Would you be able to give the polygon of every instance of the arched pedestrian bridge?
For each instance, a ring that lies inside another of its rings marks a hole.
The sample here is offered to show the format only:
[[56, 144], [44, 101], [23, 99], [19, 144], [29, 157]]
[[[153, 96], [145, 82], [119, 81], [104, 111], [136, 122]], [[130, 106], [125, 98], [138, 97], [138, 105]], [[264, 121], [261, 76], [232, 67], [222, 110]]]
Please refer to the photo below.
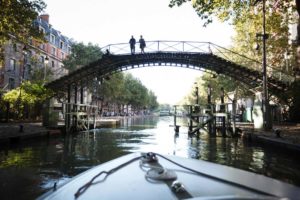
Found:
[[[132, 55], [130, 51], [129, 43], [124, 43], [109, 45], [103, 48], [103, 51], [109, 50], [110, 54], [104, 56], [100, 59], [85, 66], [67, 75], [48, 83], [47, 87], [54, 89], [56, 91], [66, 91], [67, 87], [74, 84], [82, 86], [88, 84], [90, 80], [100, 79], [114, 73], [141, 67], [150, 67], [167, 66], [187, 68], [196, 70], [205, 71], [214, 74], [223, 74], [241, 82], [253, 89], [261, 87], [263, 78], [262, 71], [262, 67], [261, 63], [257, 61], [212, 43], [206, 42], [171, 41], [146, 41], [147, 46], [144, 54], [140, 53], [139, 44], [136, 45], [136, 53]], [[268, 78], [268, 87], [270, 92], [275, 94], [281, 92], [287, 88], [287, 84], [283, 81], [286, 75], [268, 67], [268, 74], [272, 74]]]

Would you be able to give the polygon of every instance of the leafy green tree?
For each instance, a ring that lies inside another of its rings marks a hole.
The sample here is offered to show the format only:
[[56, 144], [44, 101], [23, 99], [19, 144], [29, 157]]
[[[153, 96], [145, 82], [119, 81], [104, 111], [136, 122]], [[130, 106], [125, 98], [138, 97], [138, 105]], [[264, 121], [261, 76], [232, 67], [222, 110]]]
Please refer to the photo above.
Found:
[[[230, 20], [234, 24], [241, 20], [245, 20], [245, 14], [251, 11], [254, 7], [255, 0], [212, 0], [214, 1], [208, 0], [170, 0], [169, 6], [171, 7], [175, 6], [179, 6], [187, 2], [191, 2], [194, 8], [201, 19], [204, 20], [204, 25], [208, 25], [208, 24], [213, 22], [215, 16], [222, 21]], [[289, 8], [296, 9], [295, 1], [297, 4], [298, 0], [280, 0], [282, 1], [274, 0], [269, 0], [267, 4], [267, 10], [271, 10], [282, 13], [286, 13], [293, 17], [293, 13], [287, 11]], [[259, 11], [261, 11], [262, 7], [261, 5], [257, 5]], [[258, 0], [259, 2], [263, 0]]]
[[43, 84], [33, 83], [32, 83], [28, 81], [24, 81], [21, 86], [6, 93], [2, 97], [4, 101], [9, 103], [12, 107], [13, 112], [23, 113], [24, 107], [27, 105], [33, 106], [38, 103], [39, 104], [40, 104], [53, 95], [52, 91], [44, 87]]
[[[261, 60], [261, 54], [256, 54], [253, 51], [253, 45], [257, 42], [256, 39], [262, 39], [256, 37], [256, 33], [262, 33], [262, 16], [263, 12], [262, 0], [256, 1], [255, 0], [249, 1], [231, 0], [216, 0], [212, 1], [204, 0], [192, 0], [192, 4], [198, 14], [204, 21], [204, 27], [216, 19], [223, 21], [230, 21], [230, 23], [234, 25], [237, 35], [235, 38], [235, 50], [242, 53]], [[289, 23], [295, 23], [295, 10], [300, 11], [299, 0], [268, 0], [266, 3], [266, 30], [270, 37], [267, 41], [268, 50], [268, 63], [273, 67], [282, 68], [284, 57], [284, 53], [292, 51], [296, 56], [295, 48], [288, 44], [288, 27]], [[170, 3], [170, 8], [176, 5], [178, 6], [191, 0], [171, 0]], [[299, 36], [298, 37], [298, 45], [300, 45]], [[253, 3], [257, 2], [255, 6]]]
[[[249, 91], [247, 87], [237, 81], [223, 75], [213, 76], [213, 75], [209, 73], [205, 73], [200, 77], [196, 78], [195, 83], [197, 83], [199, 99], [199, 103], [202, 104], [207, 104], [208, 88], [210, 85], [211, 89], [211, 95], [212, 101], [219, 100], [220, 100], [221, 88], [223, 87], [225, 94], [229, 92], [236, 91], [237, 91], [238, 98], [239, 97], [252, 96], [253, 94]], [[196, 100], [195, 87], [194, 85], [189, 92], [184, 98], [183, 102], [180, 103], [184, 104], [195, 104]]]
[[[269, 35], [267, 42], [267, 64], [273, 68], [268, 68], [268, 74], [288, 82], [294, 81], [290, 76], [283, 76], [282, 72], [289, 74], [297, 73], [300, 75], [300, 35], [299, 26], [300, 22], [299, 18], [300, 10], [300, 0], [268, 0], [266, 3], [266, 31]], [[259, 36], [262, 32], [263, 5], [261, 0], [242, 1], [238, 0], [229, 1], [217, 0], [212, 1], [204, 0], [192, 0], [191, 2], [197, 13], [204, 21], [204, 27], [216, 19], [223, 21], [228, 21], [234, 26], [236, 33], [234, 40], [234, 44], [233, 51], [235, 51], [257, 60], [262, 60], [262, 51], [259, 47], [258, 52], [253, 49], [254, 45], [262, 43], [262, 36]], [[282, 100], [293, 108], [300, 104], [297, 92], [299, 89], [299, 84], [294, 83], [285, 97], [280, 100]], [[288, 28], [289, 24], [297, 22], [296, 21], [298, 17], [298, 34], [296, 41], [290, 44], [288, 39], [289, 35]], [[170, 0], [170, 6], [178, 6], [191, 0]], [[258, 70], [261, 70], [261, 65], [257, 64], [254, 68]], [[286, 61], [286, 55], [291, 55], [290, 59]], [[298, 16], [295, 16], [295, 11], [298, 11]], [[290, 116], [296, 116], [292, 112]], [[256, 33], [260, 33], [258, 38]], [[253, 5], [255, 1], [257, 5]], [[291, 113], [294, 109], [290, 109]]]
[[88, 43], [88, 45], [83, 44], [85, 43], [79, 42], [81, 43], [74, 43], [71, 47], [71, 54], [63, 61], [64, 67], [70, 71], [70, 72], [75, 70], [88, 64], [101, 58], [103, 54], [100, 47], [91, 43]]
[[111, 104], [115, 104], [119, 106], [126, 105], [131, 105], [134, 109], [138, 110], [146, 108], [151, 109], [155, 109], [158, 105], [157, 98], [153, 92], [148, 90], [141, 82], [141, 81], [136, 78], [131, 75], [133, 74], [125, 73], [127, 74], [122, 73], [118, 73], [110, 76], [104, 79], [98, 91], [98, 96], [102, 96], [103, 101], [107, 102]]
[[157, 98], [154, 92], [150, 90], [148, 93], [148, 106], [150, 110], [154, 110], [158, 108], [159, 105], [157, 101]]
[[4, 45], [7, 41], [13, 37], [17, 41], [27, 44], [29, 38], [33, 38], [37, 40], [44, 41], [44, 37], [43, 33], [39, 32], [38, 28], [34, 26], [33, 22], [37, 17], [40, 12], [45, 9], [46, 5], [42, 0], [2, 0], [0, 3], [0, 46], [0, 65], [4, 57], [3, 53], [4, 49], [3, 50]]

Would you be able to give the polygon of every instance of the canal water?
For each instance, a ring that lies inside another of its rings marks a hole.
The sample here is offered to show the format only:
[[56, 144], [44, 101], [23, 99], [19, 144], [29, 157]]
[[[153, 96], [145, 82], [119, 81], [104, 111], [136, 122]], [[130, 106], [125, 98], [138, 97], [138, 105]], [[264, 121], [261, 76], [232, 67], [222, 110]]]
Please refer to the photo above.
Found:
[[[187, 133], [187, 127], [182, 126], [178, 136], [174, 135], [173, 119], [170, 117], [149, 117], [145, 118], [127, 118], [123, 120], [120, 126], [112, 128], [104, 128], [94, 131], [88, 132], [84, 132], [63, 137], [61, 136], [53, 136], [48, 139], [38, 139], [0, 147], [0, 199], [34, 199], [43, 193], [51, 189], [56, 182], [59, 186], [76, 175], [94, 166], [129, 153], [142, 151], [146, 152], [150, 151], [194, 159], [201, 159], [250, 171], [300, 186], [300, 162], [299, 157], [296, 153], [287, 152], [282, 149], [251, 144], [243, 142], [241, 139], [221, 138], [222, 137], [211, 138], [205, 133], [201, 133], [200, 140], [189, 139]], [[187, 124], [184, 119], [178, 118], [177, 122], [182, 125]]]

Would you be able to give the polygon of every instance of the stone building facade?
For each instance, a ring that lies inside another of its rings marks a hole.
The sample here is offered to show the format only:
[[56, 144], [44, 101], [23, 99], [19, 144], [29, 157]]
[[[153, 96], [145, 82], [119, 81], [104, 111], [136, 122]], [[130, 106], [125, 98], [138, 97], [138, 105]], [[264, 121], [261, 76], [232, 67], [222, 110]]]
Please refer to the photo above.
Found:
[[[0, 66], [0, 88], [5, 91], [13, 89], [19, 86], [23, 80], [31, 80], [35, 78], [50, 80], [56, 79], [68, 73], [68, 72], [65, 68], [64, 70], [62, 61], [71, 53], [71, 47], [72, 41], [67, 37], [61, 34], [61, 32], [53, 28], [49, 21], [49, 15], [45, 14], [38, 17], [33, 23], [45, 34], [45, 38], [47, 42], [42, 44], [29, 39], [29, 43], [25, 45], [15, 41], [13, 36], [11, 36], [11, 40], [5, 45], [5, 57], [3, 66]], [[33, 77], [35, 73], [41, 75], [37, 77]]]

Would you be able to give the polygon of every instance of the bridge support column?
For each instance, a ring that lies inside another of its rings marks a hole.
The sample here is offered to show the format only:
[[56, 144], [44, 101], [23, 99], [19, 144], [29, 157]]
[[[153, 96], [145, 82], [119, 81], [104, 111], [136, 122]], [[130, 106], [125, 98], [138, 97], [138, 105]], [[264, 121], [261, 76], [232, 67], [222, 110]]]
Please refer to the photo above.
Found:
[[78, 118], [77, 120], [78, 114], [77, 115], [78, 111], [78, 104], [77, 106], [78, 98], [78, 89], [77, 84], [75, 84], [74, 89], [74, 99], [73, 112], [72, 116], [73, 120], [73, 124], [72, 124], [75, 129], [79, 128], [78, 127]]
[[[225, 91], [224, 93], [224, 89], [222, 86], [221, 90], [221, 94], [220, 99], [221, 99], [220, 112], [226, 114], [225, 106], [224, 101]], [[225, 116], [223, 116], [221, 117], [222, 129], [222, 137], [226, 137], [226, 121]]]
[[71, 103], [70, 105], [71, 101], [71, 85], [68, 85], [67, 88], [67, 103], [65, 107], [65, 125], [66, 131], [67, 133], [70, 129], [71, 119]]
[[78, 94], [78, 89], [77, 84], [75, 84], [74, 89], [74, 102], [75, 104], [74, 111], [77, 111], [77, 104], [76, 106], [77, 102]]
[[80, 104], [84, 104], [84, 88], [81, 84], [80, 93]]
[[214, 110], [213, 106], [211, 102], [211, 87], [212, 86], [208, 85], [207, 96], [208, 94], [207, 99], [207, 103], [208, 103], [207, 107], [208, 111], [207, 113], [209, 116], [210, 117], [206, 120], [211, 120], [208, 123], [208, 131], [211, 136], [215, 137], [215, 131], [213, 129], [213, 123], [214, 119], [212, 119], [213, 115], [213, 110]]

